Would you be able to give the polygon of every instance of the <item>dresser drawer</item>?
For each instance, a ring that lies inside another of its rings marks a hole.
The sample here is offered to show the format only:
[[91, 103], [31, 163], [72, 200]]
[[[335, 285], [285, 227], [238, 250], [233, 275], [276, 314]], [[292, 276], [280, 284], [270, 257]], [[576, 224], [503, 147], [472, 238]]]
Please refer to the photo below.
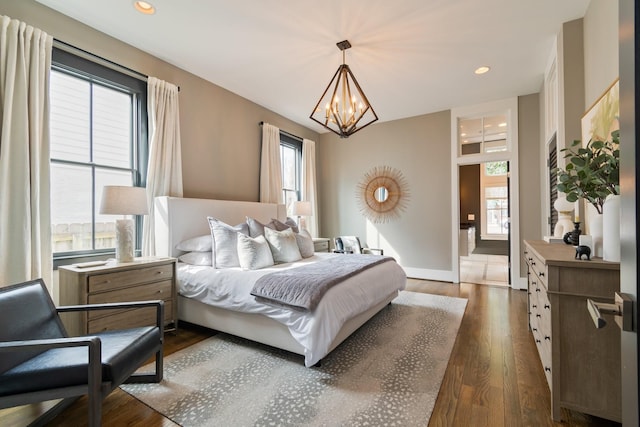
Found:
[[[88, 334], [109, 330], [124, 329], [145, 326], [151, 326], [156, 324], [156, 307], [150, 307], [133, 310], [106, 310], [111, 315], [94, 318], [88, 321]], [[173, 321], [172, 315], [173, 309], [173, 301], [165, 301], [164, 308], [164, 321], [165, 325]]]
[[[172, 282], [169, 278], [169, 280], [124, 288], [112, 291], [102, 292], [88, 295], [88, 304], [97, 304], [136, 301], [159, 300], [163, 300], [167, 301], [172, 299]], [[101, 310], [97, 311], [90, 311], [88, 315], [90, 319], [98, 317], [103, 317], [118, 311], [116, 310]], [[168, 312], [165, 305], [165, 315]]]
[[133, 270], [128, 270], [102, 274], [98, 274], [88, 277], [88, 292], [90, 293], [107, 291], [113, 289], [117, 289], [126, 286], [127, 287], [138, 284], [161, 280], [170, 280], [173, 275], [173, 265], [168, 264], [158, 266], [146, 267]]

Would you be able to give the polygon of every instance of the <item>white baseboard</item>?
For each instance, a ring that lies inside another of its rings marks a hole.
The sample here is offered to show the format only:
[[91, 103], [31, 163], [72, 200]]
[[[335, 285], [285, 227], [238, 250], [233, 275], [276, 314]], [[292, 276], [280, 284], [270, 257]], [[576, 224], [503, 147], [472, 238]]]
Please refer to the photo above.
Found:
[[[408, 278], [449, 282], [453, 283], [453, 271], [424, 269], [420, 268], [403, 267], [404, 270]], [[511, 286], [512, 289], [523, 290], [527, 289], [528, 282], [526, 277], [519, 277], [515, 281]]]
[[403, 267], [407, 277], [411, 278], [429, 280], [448, 282], [453, 282], [453, 275], [452, 271], [440, 270], [423, 269], [419, 268]]

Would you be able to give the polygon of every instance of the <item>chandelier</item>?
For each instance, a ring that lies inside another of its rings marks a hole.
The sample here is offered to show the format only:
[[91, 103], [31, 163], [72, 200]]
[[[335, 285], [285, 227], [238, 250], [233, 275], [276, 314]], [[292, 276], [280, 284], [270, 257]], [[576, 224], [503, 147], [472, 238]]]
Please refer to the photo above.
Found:
[[345, 62], [345, 50], [352, 47], [347, 39], [336, 44], [343, 54], [343, 63], [339, 67], [315, 107], [310, 117], [314, 121], [343, 138], [347, 137], [378, 120], [377, 116], [363, 91], [349, 67]]

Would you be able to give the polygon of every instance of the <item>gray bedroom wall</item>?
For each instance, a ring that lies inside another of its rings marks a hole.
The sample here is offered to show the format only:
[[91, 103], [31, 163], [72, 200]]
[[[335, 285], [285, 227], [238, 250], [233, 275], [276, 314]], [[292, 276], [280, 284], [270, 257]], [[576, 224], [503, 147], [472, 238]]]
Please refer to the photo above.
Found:
[[618, 12], [619, 6], [617, 1], [603, 0], [592, 0], [583, 19], [584, 41], [585, 81], [585, 112], [619, 76], [618, 33]]
[[[326, 237], [334, 237], [340, 235], [357, 235], [366, 241], [370, 247], [384, 248], [386, 254], [396, 257], [403, 267], [432, 270], [436, 273], [451, 270], [451, 206], [450, 111], [444, 111], [410, 118], [372, 125], [346, 139], [341, 139], [333, 134], [322, 134], [318, 146], [319, 171], [318, 178], [322, 188], [320, 202], [321, 234]], [[384, 165], [399, 169], [407, 180], [410, 192], [410, 200], [406, 210], [399, 219], [383, 224], [371, 224], [361, 213], [357, 204], [356, 189], [366, 172], [375, 167]]]
[[0, 0], [0, 14], [18, 19], [43, 30], [55, 38], [147, 75], [151, 75], [180, 86], [180, 119], [182, 150], [184, 197], [193, 197], [257, 201], [259, 197], [259, 176], [261, 133], [259, 122], [265, 121], [298, 136], [318, 141], [318, 134], [277, 114], [220, 87], [65, 16], [32, 0]]
[[[539, 142], [541, 138], [540, 115], [540, 94], [531, 94], [524, 96], [518, 97], [518, 128], [519, 134], [518, 139], [519, 143], [518, 150], [520, 179], [519, 180], [519, 196], [520, 208], [519, 212], [520, 228], [520, 253], [524, 251], [523, 240], [541, 240], [543, 233], [542, 224], [539, 218], [544, 215], [542, 199], [541, 176], [543, 171], [534, 159], [539, 159], [541, 155], [541, 146]], [[520, 268], [520, 277], [526, 277], [527, 269], [523, 257], [519, 256]]]

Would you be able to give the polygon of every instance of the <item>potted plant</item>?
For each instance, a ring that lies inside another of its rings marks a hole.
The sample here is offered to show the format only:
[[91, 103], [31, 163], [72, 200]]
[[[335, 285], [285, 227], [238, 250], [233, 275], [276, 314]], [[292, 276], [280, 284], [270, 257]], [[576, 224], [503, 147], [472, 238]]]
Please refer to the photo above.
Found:
[[[581, 141], [575, 141], [570, 148], [561, 150], [566, 152], [565, 157], [568, 161], [564, 169], [557, 169], [558, 179], [557, 190], [566, 194], [567, 201], [574, 202], [580, 199], [584, 199], [594, 207], [598, 214], [590, 215], [589, 231], [593, 239], [592, 251], [594, 255], [612, 261], [619, 261], [619, 197], [620, 192], [619, 179], [619, 130], [611, 133], [611, 141], [590, 140], [585, 147], [581, 147]], [[616, 196], [609, 199], [605, 208], [605, 200], [610, 196]]]
[[594, 206], [598, 213], [602, 215], [604, 202], [608, 195], [620, 195], [619, 178], [619, 131], [617, 130], [611, 133], [611, 141], [590, 140], [586, 147], [580, 147], [581, 141], [576, 139], [570, 148], [561, 150], [566, 151], [565, 158], [569, 160], [564, 170], [557, 168], [558, 179], [557, 190], [566, 193], [566, 199], [570, 202], [574, 202], [580, 199], [584, 199]]

